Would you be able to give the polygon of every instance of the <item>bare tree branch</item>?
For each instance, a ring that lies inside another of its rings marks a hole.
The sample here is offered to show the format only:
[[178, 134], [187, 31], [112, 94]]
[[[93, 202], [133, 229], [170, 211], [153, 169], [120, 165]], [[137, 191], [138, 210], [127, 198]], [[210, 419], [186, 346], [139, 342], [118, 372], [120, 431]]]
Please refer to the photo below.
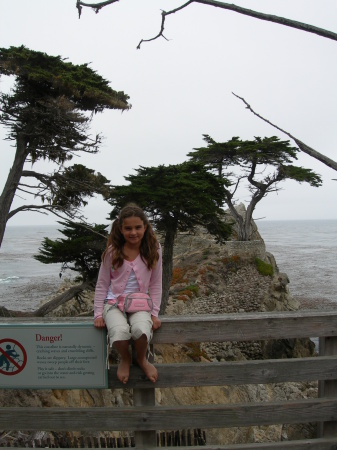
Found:
[[247, 109], [248, 109], [255, 115], [264, 121], [285, 134], [292, 139], [293, 139], [300, 149], [305, 153], [314, 158], [318, 160], [332, 169], [337, 171], [337, 162], [320, 153], [307, 145], [300, 140], [278, 126], [274, 124], [254, 111], [244, 98], [241, 97], [232, 92], [233, 95], [241, 100], [245, 103]]
[[63, 220], [80, 220], [79, 225], [84, 228], [91, 231], [92, 233], [102, 237], [106, 239], [106, 236], [96, 231], [91, 228], [84, 222], [82, 222], [83, 216], [78, 216], [80, 215], [74, 217], [61, 210], [59, 211], [64, 213], [64, 217], [56, 211], [55, 208], [50, 205], [23, 205], [12, 211], [8, 215], [8, 219], [9, 219], [19, 212], [26, 211], [34, 211], [43, 214], [51, 213]]
[[80, 294], [85, 290], [93, 290], [93, 283], [89, 282], [85, 282], [79, 285], [76, 285], [67, 290], [66, 292], [62, 293], [43, 305], [35, 311], [32, 312], [32, 316], [39, 316], [37, 317], [45, 316], [57, 308]]
[[191, 0], [177, 8], [167, 12], [162, 11], [162, 19], [160, 31], [156, 36], [150, 39], [142, 39], [136, 48], [139, 49], [142, 43], [152, 41], [162, 37], [168, 40], [163, 34], [165, 25], [166, 16], [173, 14], [183, 9], [193, 3], [198, 3], [223, 9], [229, 10], [261, 20], [272, 22], [307, 32], [319, 35], [319, 36], [337, 41], [337, 33], [308, 24], [282, 17], [263, 13], [245, 8], [232, 4], [211, 0]]
[[16, 214], [23, 211], [32, 211], [41, 212], [44, 210], [52, 213], [56, 215], [64, 220], [64, 217], [54, 212], [53, 207], [54, 206], [48, 205], [23, 205], [13, 210], [8, 213], [8, 220]]
[[308, 32], [316, 34], [323, 37], [337, 41], [337, 33], [332, 32], [309, 24], [304, 23], [278, 16], [263, 13], [244, 8], [233, 4], [225, 3], [217, 1], [209, 0], [194, 0], [195, 2], [224, 9], [231, 10], [235, 12], [262, 20], [268, 21], [297, 29]]
[[[308, 24], [282, 17], [270, 14], [267, 14], [235, 5], [214, 0], [190, 0], [179, 7], [169, 11], [162, 11], [161, 15], [162, 15], [161, 27], [159, 32], [155, 37], [147, 39], [142, 39], [138, 44], [137, 49], [140, 49], [141, 44], [144, 42], [149, 42], [162, 37], [166, 40], [168, 40], [164, 35], [164, 29], [166, 16], [173, 14], [183, 9], [193, 3], [198, 3], [232, 11], [258, 19], [271, 22], [276, 23], [303, 31], [315, 34], [325, 38], [337, 41], [337, 33]], [[90, 7], [97, 13], [104, 7], [112, 4], [120, 0], [111, 0], [95, 3], [87, 3], [77, 0], [76, 7], [78, 10], [80, 19], [82, 7]]]
[[193, 0], [191, 0], [189, 1], [183, 5], [175, 9], [168, 12], [162, 11], [162, 17], [161, 28], [159, 32], [155, 37], [148, 39], [142, 39], [139, 43], [137, 47], [137, 49], [140, 49], [141, 44], [144, 42], [149, 42], [155, 40], [160, 37], [162, 37], [166, 40], [168, 40], [164, 35], [163, 36], [165, 20], [167, 15], [173, 14], [182, 9], [183, 9], [193, 2]]
[[0, 307], [0, 316], [5, 317], [43, 317], [52, 312], [57, 308], [62, 305], [63, 305], [74, 298], [79, 298], [83, 292], [88, 290], [93, 292], [94, 288], [94, 283], [90, 282], [82, 282], [84, 283], [73, 286], [64, 292], [56, 296], [36, 310], [32, 311], [19, 311], [9, 310], [4, 307]]
[[81, 16], [82, 8], [83, 6], [88, 7], [89, 7], [95, 10], [96, 13], [98, 13], [100, 9], [106, 6], [119, 1], [120, 0], [109, 0], [102, 2], [100, 2], [96, 4], [86, 3], [79, 0], [77, 0], [76, 7], [78, 9], [79, 19]]
[[[148, 42], [153, 41], [161, 37], [168, 40], [164, 35], [165, 20], [168, 15], [173, 14], [187, 7], [192, 3], [200, 3], [203, 5], [213, 6], [217, 8], [225, 9], [236, 12], [243, 15], [253, 17], [257, 19], [275, 23], [310, 33], [316, 34], [327, 39], [331, 39], [337, 42], [337, 33], [305, 23], [283, 17], [272, 15], [274, 14], [266, 14], [229, 3], [220, 2], [215, 0], [191, 0], [176, 8], [169, 11], [162, 11], [161, 15], [162, 15], [160, 30], [158, 34], [154, 37], [149, 39], [142, 39], [137, 46], [138, 50], [143, 42]], [[76, 5], [79, 17], [81, 17], [82, 9], [83, 6], [94, 9], [97, 14], [104, 6], [108, 6], [120, 0], [108, 0], [103, 2], [93, 3], [87, 3], [77, 0]]]

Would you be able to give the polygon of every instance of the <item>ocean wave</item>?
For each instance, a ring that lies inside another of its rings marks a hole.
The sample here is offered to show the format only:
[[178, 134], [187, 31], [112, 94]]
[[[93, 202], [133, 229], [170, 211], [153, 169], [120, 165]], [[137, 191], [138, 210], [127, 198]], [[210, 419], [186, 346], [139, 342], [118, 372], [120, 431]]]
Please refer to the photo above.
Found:
[[21, 277], [15, 276], [9, 276], [11, 277], [1, 278], [0, 279], [0, 283], [9, 283], [20, 278]]

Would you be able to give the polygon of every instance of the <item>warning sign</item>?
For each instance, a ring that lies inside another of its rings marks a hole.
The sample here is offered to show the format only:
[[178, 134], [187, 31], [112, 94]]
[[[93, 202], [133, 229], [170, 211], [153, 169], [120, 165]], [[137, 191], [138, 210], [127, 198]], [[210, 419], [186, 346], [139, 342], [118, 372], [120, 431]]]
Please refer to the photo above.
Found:
[[27, 362], [27, 355], [25, 350], [21, 343], [13, 339], [7, 338], [0, 340], [0, 374], [13, 376], [21, 372], [24, 368]]
[[0, 388], [21, 388], [25, 389], [52, 388], [70, 389], [77, 388], [107, 388], [108, 384], [107, 377], [107, 354], [106, 331], [95, 328], [92, 322], [84, 323], [19, 323], [11, 321], [10, 323], [0, 323]]

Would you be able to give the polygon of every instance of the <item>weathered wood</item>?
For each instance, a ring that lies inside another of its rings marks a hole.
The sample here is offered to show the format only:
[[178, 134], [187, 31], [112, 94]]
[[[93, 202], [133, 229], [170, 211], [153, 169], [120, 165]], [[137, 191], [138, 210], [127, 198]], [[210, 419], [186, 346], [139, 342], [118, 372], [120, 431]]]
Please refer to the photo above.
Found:
[[[155, 388], [153, 383], [148, 380], [147, 381], [151, 385], [147, 390], [143, 389], [135, 384], [133, 391], [134, 406], [155, 406]], [[147, 450], [148, 446], [156, 446], [157, 442], [157, 437], [156, 430], [148, 430], [144, 431], [135, 431], [134, 435], [135, 437], [135, 441], [139, 449]], [[148, 359], [150, 363], [154, 363], [154, 353], [153, 344], [151, 344], [149, 351]], [[145, 375], [138, 366], [133, 366], [141, 372], [141, 376], [146, 379]], [[136, 353], [133, 353], [133, 365], [136, 361]]]
[[[139, 407], [154, 406], [155, 404], [155, 388], [151, 382], [152, 388], [147, 389], [135, 388], [133, 392], [134, 405]], [[140, 431], [135, 431], [135, 441], [137, 444], [137, 448], [147, 450], [151, 446], [156, 446], [156, 429], [152, 430]]]
[[[326, 337], [323, 336], [319, 337], [319, 356], [325, 356], [325, 338]], [[324, 397], [324, 389], [325, 381], [323, 380], [319, 380], [318, 383], [318, 396], [319, 398]], [[325, 423], [321, 422], [317, 424], [317, 437], [322, 439], [323, 435], [323, 428], [324, 424]]]
[[[239, 341], [312, 337], [327, 337], [325, 355], [317, 358], [210, 363], [170, 364], [158, 365], [159, 379], [155, 388], [174, 387], [274, 383], [294, 381], [324, 380], [324, 398], [283, 402], [267, 402], [219, 405], [177, 406], [154, 406], [154, 387], [138, 368], [132, 367], [128, 388], [134, 388], [135, 403], [142, 406], [115, 408], [0, 408], [0, 429], [73, 431], [85, 429], [89, 431], [133, 430], [137, 436], [152, 436], [151, 441], [136, 440], [137, 448], [150, 450], [155, 447], [154, 430], [190, 428], [217, 428], [241, 426], [267, 425], [282, 423], [324, 422], [324, 435], [321, 439], [261, 444], [242, 444], [219, 446], [204, 446], [205, 450], [230, 450], [286, 449], [337, 450], [337, 384], [336, 379], [337, 370], [337, 352], [337, 311], [305, 311], [215, 315], [162, 317], [162, 327], [154, 334], [154, 343], [177, 343]], [[92, 323], [92, 317], [82, 318], [34, 318], [34, 323]], [[0, 324], [32, 323], [32, 318], [1, 318]], [[109, 373], [109, 388], [125, 388], [116, 380], [115, 367]]]
[[[324, 438], [320, 439], [314, 439], [290, 441], [260, 443], [242, 444], [220, 445], [186, 446], [174, 446], [174, 450], [288, 450], [337, 450], [336, 438]], [[13, 450], [13, 447], [1, 447], [1, 450]], [[147, 450], [157, 450], [157, 447], [147, 447]], [[135, 450], [139, 450], [141, 449], [137, 446], [132, 448]], [[80, 447], [84, 450], [89, 450], [89, 447]]]
[[[324, 397], [330, 398], [337, 396], [337, 372], [335, 372], [335, 378], [331, 380], [326, 380], [324, 383], [324, 387], [323, 389], [324, 393]], [[337, 355], [337, 337], [326, 337], [324, 344], [324, 355]], [[323, 424], [322, 437], [328, 437], [337, 436], [337, 421], [328, 421]]]
[[[159, 373], [159, 378], [155, 385], [156, 388], [189, 387], [196, 386], [210, 386], [277, 383], [294, 381], [330, 380], [335, 379], [337, 372], [337, 355], [335, 356], [271, 360], [263, 360], [210, 363], [187, 363], [165, 364], [155, 364]], [[153, 384], [147, 379], [142, 371], [136, 366], [132, 366], [127, 388], [153, 389]], [[108, 377], [109, 388], [115, 389], [126, 387], [116, 378], [116, 366], [112, 365]]]
[[157, 430], [191, 428], [216, 428], [259, 425], [266, 425], [282, 423], [300, 423], [337, 420], [337, 398], [321, 399], [299, 400], [288, 402], [268, 402], [216, 405], [189, 406], [129, 407], [113, 408], [109, 407], [83, 408], [32, 408], [8, 407], [0, 409], [0, 419], [1, 429], [13, 429], [13, 423], [16, 429], [23, 430], [36, 430], [73, 431], [85, 429], [93, 431], [118, 430], [126, 431]]
[[[294, 311], [276, 312], [215, 315], [181, 316], [162, 316], [162, 327], [154, 333], [153, 343], [180, 343], [203, 342], [240, 341], [291, 338], [298, 338], [328, 336], [337, 336], [337, 310], [330, 310], [316, 311]], [[89, 323], [93, 321], [91, 317], [77, 318], [52, 318], [52, 322], [63, 323]], [[51, 318], [20, 318], [20, 323], [50, 323]], [[18, 318], [1, 318], [0, 324], [11, 323], [18, 323]]]
[[58, 323], [62, 324], [63, 323], [67, 324], [92, 323], [93, 325], [93, 317], [18, 317], [0, 317], [0, 325], [8, 324], [12, 325], [25, 324], [33, 325], [35, 324], [39, 325], [43, 324]]
[[222, 315], [176, 316], [163, 318], [163, 326], [154, 333], [154, 344], [161, 343], [218, 342], [229, 341], [247, 341], [254, 340], [302, 338], [308, 337], [331, 336], [337, 336], [337, 311], [288, 311], [286, 312], [260, 313], [230, 314]]
[[[199, 446], [175, 446], [174, 449], [177, 450], [243, 450], [315, 450], [337, 450], [336, 438], [324, 438], [320, 439], [314, 439], [290, 441], [260, 443], [242, 444], [220, 445], [206, 445], [201, 447]], [[146, 450], [156, 450], [156, 447], [150, 447]], [[137, 446], [136, 448], [133, 450], [137, 450]]]

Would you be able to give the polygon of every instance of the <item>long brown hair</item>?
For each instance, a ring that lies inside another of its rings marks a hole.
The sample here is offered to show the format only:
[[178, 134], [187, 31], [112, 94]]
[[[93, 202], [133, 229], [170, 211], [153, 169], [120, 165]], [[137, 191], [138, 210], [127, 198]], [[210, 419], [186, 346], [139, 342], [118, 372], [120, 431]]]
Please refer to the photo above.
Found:
[[118, 217], [112, 224], [111, 231], [108, 237], [106, 248], [102, 256], [102, 260], [103, 262], [108, 252], [112, 251], [112, 267], [116, 269], [122, 266], [125, 256], [123, 249], [125, 241], [124, 237], [120, 230], [122, 226], [124, 219], [132, 217], [136, 217], [140, 218], [146, 227], [146, 228], [140, 247], [140, 253], [141, 257], [146, 264], [149, 270], [154, 269], [159, 257], [158, 252], [159, 244], [148, 219], [143, 210], [135, 204], [127, 204], [120, 212]]

